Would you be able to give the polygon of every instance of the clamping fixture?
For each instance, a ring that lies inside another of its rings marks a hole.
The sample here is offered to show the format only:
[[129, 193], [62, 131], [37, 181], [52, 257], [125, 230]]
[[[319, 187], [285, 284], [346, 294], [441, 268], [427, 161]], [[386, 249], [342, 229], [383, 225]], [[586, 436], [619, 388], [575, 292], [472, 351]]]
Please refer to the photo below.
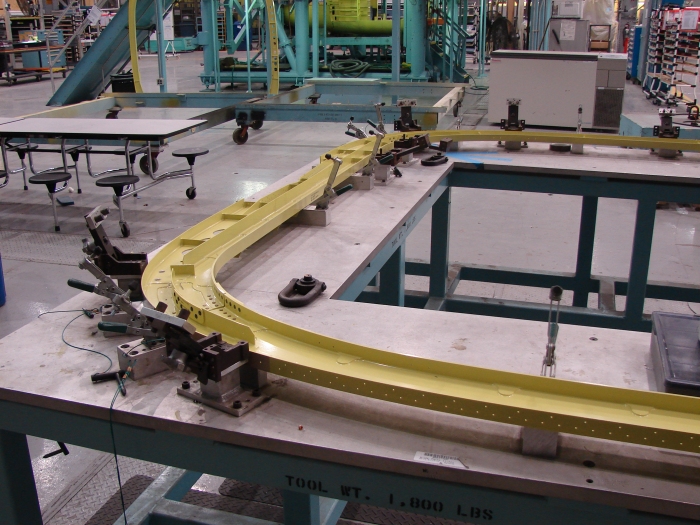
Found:
[[83, 239], [83, 251], [94, 264], [107, 275], [116, 280], [120, 288], [126, 288], [135, 281], [137, 285], [130, 295], [132, 301], [138, 301], [143, 300], [143, 293], [141, 289], [140, 280], [147, 263], [147, 254], [143, 252], [133, 253], [126, 253], [112, 244], [103, 227], [103, 222], [109, 213], [109, 208], [98, 206], [85, 216], [86, 224], [93, 240]]
[[278, 295], [278, 299], [281, 305], [290, 308], [305, 306], [309, 304], [319, 296], [322, 292], [326, 290], [326, 283], [314, 278], [310, 274], [306, 274], [303, 278], [299, 279], [294, 278], [290, 282]]
[[[555, 354], [557, 337], [559, 328], [559, 322], [560, 304], [563, 293], [563, 288], [559, 286], [553, 286], [550, 290], [549, 299], [550, 297], [550, 303], [548, 321], [548, 340], [546, 346], [546, 353], [542, 365], [541, 376], [547, 376], [554, 377], [556, 372], [556, 358]], [[554, 322], [552, 318], [554, 303], [556, 303], [556, 313]]]
[[387, 134], [385, 127], [381, 107], [386, 106], [384, 102], [373, 104], [377, 115], [377, 124], [368, 118], [367, 123], [373, 127], [377, 131], [383, 134]]
[[324, 210], [328, 209], [330, 202], [338, 196], [333, 187], [339, 168], [343, 161], [340, 157], [334, 157], [330, 154], [325, 155], [326, 160], [332, 160], [333, 164], [326, 186], [325, 185], [323, 196], [316, 202], [316, 209], [320, 210]]
[[422, 127], [418, 125], [417, 121], [412, 118], [412, 107], [417, 105], [417, 99], [401, 99], [397, 101], [397, 106], [400, 110], [400, 118], [394, 121], [394, 130], [404, 132], [417, 131], [421, 131]]
[[354, 138], [361, 139], [366, 138], [367, 136], [364, 131], [357, 127], [354, 123], [354, 117], [351, 116], [347, 126], [348, 129], [346, 130], [345, 134]]
[[[661, 138], [678, 139], [680, 134], [680, 126], [673, 126], [673, 117], [675, 114], [675, 110], [668, 108], [670, 109], [659, 109], [660, 125], [653, 128], [653, 135]], [[666, 158], [675, 158], [678, 154], [678, 150], [674, 149], [670, 149], [660, 148], [658, 152], [659, 157]]]
[[385, 137], [385, 132], [370, 130], [369, 134], [375, 136], [375, 141], [373, 147], [368, 163], [362, 168], [362, 175], [367, 176], [375, 175], [376, 179], [385, 180], [384, 172], [389, 170], [383, 170], [381, 164], [376, 158], [383, 138]]

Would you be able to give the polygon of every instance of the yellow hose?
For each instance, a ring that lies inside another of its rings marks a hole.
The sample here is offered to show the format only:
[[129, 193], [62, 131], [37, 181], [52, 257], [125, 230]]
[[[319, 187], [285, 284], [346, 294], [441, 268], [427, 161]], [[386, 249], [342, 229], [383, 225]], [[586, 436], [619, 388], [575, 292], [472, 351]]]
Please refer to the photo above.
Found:
[[144, 93], [141, 85], [138, 61], [138, 45], [137, 38], [136, 15], [136, 10], [137, 0], [128, 0], [128, 22], [129, 36], [130, 54], [133, 77], [135, 89], [136, 93]]

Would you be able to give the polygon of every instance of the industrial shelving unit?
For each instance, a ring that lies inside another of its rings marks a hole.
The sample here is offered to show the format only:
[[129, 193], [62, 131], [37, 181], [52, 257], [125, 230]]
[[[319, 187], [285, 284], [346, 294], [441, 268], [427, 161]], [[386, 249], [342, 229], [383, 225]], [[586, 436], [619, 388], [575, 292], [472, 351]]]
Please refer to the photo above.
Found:
[[648, 98], [658, 105], [664, 103], [669, 106], [676, 106], [680, 103], [696, 105], [695, 91], [700, 63], [700, 35], [697, 30], [697, 25], [690, 27], [684, 25], [684, 10], [674, 8], [656, 10], [652, 12], [648, 42], [646, 75], [643, 84], [643, 88]]
[[678, 22], [670, 14], [670, 9], [653, 10], [651, 18], [648, 43], [646, 72], [643, 84], [643, 89], [648, 99], [652, 99], [653, 103], [659, 105], [664, 102], [670, 105], [675, 105], [673, 82], [675, 67], [675, 53], [678, 35]]
[[675, 73], [674, 77], [675, 83], [675, 95], [678, 100], [684, 103], [692, 105], [696, 104], [695, 90], [697, 83], [700, 45], [700, 36], [696, 31], [684, 30], [680, 29], [678, 37], [675, 55]]
[[474, 61], [476, 61], [476, 57], [478, 42], [478, 5], [476, 0], [469, 0], [467, 5], [466, 26], [467, 37], [466, 38], [466, 54], [474, 56]]

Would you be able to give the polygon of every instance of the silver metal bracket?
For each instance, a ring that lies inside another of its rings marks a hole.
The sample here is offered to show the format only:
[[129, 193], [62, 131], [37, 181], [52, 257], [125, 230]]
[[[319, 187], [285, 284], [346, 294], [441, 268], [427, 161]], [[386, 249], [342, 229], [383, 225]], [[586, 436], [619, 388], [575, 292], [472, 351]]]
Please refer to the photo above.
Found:
[[182, 387], [177, 389], [177, 393], [182, 396], [237, 417], [241, 416], [270, 399], [269, 396], [263, 395], [259, 388], [252, 390], [246, 389], [241, 386], [241, 368], [248, 365], [247, 360], [238, 362], [223, 373], [220, 381], [210, 381], [205, 385], [196, 380], [183, 383]]
[[168, 365], [163, 361], [167, 358], [167, 352], [165, 342], [150, 344], [141, 339], [129, 342], [118, 345], [117, 350], [118, 361], [120, 369], [125, 370], [130, 369], [129, 373], [129, 377], [134, 380], [139, 380], [156, 374], [169, 369]]

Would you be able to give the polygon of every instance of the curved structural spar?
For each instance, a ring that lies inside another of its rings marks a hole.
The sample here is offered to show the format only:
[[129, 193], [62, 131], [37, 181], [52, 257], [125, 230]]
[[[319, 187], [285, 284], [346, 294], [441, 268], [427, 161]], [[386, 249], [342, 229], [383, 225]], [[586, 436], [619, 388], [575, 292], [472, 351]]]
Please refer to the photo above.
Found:
[[[250, 345], [252, 364], [263, 370], [316, 385], [393, 402], [477, 418], [567, 433], [700, 453], [700, 399], [661, 393], [638, 391], [454, 364], [398, 354], [334, 339], [286, 324], [253, 311], [225, 291], [215, 277], [227, 262], [323, 195], [333, 162], [322, 158], [320, 163], [294, 183], [277, 190], [254, 203], [239, 201], [188, 230], [161, 249], [147, 267], [142, 280], [143, 291], [151, 303], [166, 302], [173, 313], [184, 307], [192, 312], [189, 319], [201, 333], [221, 332], [227, 341], [247, 340]], [[630, 147], [700, 151], [699, 141], [579, 134], [490, 131], [443, 131], [430, 133], [432, 141], [450, 137], [453, 141], [496, 141], [561, 142]], [[346, 144], [331, 151], [332, 156], [344, 159], [334, 183], [340, 185], [369, 162], [375, 138], [371, 137]], [[383, 138], [383, 146], [392, 142], [401, 134], [393, 133]]]

